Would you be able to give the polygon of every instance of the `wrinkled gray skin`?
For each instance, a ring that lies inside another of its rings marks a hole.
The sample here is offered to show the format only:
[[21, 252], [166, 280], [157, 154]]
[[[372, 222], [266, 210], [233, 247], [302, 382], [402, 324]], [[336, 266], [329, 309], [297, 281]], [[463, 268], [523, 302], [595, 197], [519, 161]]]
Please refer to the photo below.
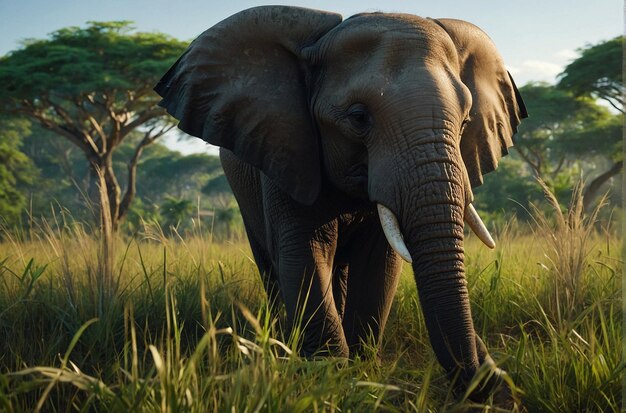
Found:
[[182, 130], [221, 147], [222, 164], [241, 209], [254, 256], [271, 299], [284, 302], [289, 323], [294, 323], [301, 307], [307, 324], [302, 345], [303, 355], [326, 354], [353, 358], [371, 334], [379, 341], [385, 326], [401, 269], [401, 258], [389, 247], [376, 214], [376, 202], [388, 207], [396, 216], [413, 261], [416, 284], [431, 343], [439, 361], [462, 391], [483, 363], [491, 363], [486, 349], [474, 331], [464, 270], [463, 223], [464, 209], [472, 199], [472, 187], [482, 183], [482, 175], [496, 168], [499, 157], [506, 154], [520, 119], [526, 116], [523, 103], [493, 44], [479, 29], [466, 22], [445, 19], [435, 20], [396, 14], [362, 14], [343, 21], [337, 14], [291, 7], [273, 6], [244, 10], [213, 27], [198, 37], [154, 89], [164, 98], [161, 104], [178, 119]]

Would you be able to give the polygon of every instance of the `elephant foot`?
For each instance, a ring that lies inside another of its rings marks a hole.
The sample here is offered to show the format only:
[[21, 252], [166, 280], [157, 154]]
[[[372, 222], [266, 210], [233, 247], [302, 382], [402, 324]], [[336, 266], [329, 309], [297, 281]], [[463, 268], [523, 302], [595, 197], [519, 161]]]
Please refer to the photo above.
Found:
[[504, 385], [500, 386], [492, 396], [491, 399], [491, 404], [490, 404], [493, 408], [502, 409], [508, 412], [519, 412], [523, 411], [520, 399], [514, 395], [510, 387], [505, 383]]
[[490, 411], [513, 412], [523, 411], [519, 398], [515, 392], [515, 387], [507, 373], [496, 366], [492, 359], [488, 357], [469, 383], [470, 384], [455, 382], [455, 391], [459, 401], [472, 404], [468, 411], [484, 411], [485, 408], [489, 407]]

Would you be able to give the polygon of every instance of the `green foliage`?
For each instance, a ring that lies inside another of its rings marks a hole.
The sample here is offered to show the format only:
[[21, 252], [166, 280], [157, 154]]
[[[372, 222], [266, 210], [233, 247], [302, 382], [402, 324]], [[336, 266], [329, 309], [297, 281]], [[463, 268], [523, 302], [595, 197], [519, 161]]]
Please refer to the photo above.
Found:
[[605, 112], [600, 114], [589, 124], [572, 134], [563, 150], [572, 155], [584, 159], [589, 159], [593, 157], [603, 157], [609, 159], [614, 162], [623, 160], [622, 140], [623, 136], [623, 115], [618, 114], [614, 115]]
[[180, 199], [170, 196], [166, 196], [165, 200], [160, 208], [161, 216], [163, 219], [162, 227], [168, 229], [172, 228], [178, 230], [190, 226], [190, 222], [186, 222], [189, 220], [194, 209], [194, 205], [192, 201], [185, 199]]
[[[516, 152], [525, 162], [535, 176], [543, 179], [552, 190], [560, 196], [569, 194], [575, 182], [582, 176], [586, 179], [599, 177], [606, 170], [622, 159], [622, 116], [614, 114], [589, 97], [577, 97], [571, 92], [543, 83], [530, 83], [520, 89], [531, 116], [520, 125], [515, 141]], [[597, 187], [594, 191], [586, 191], [587, 203], [591, 204], [594, 197], [600, 194]], [[596, 183], [592, 186], [598, 187], [611, 177]]]
[[559, 77], [558, 87], [571, 92], [578, 96], [588, 96], [607, 101], [616, 109], [623, 113], [623, 97], [626, 90], [622, 82], [623, 50], [623, 35], [616, 38], [580, 49], [581, 56], [568, 65]]
[[[50, 39], [29, 41], [20, 49], [13, 51], [0, 59], [0, 97], [5, 105], [14, 105], [16, 101], [25, 99], [37, 106], [37, 98], [44, 97], [57, 101], [75, 101], [90, 96], [99, 99], [104, 94], [116, 101], [116, 105], [124, 105], [128, 100], [128, 94], [140, 93], [145, 94], [168, 68], [185, 47], [184, 43], [160, 33], [131, 33], [130, 22], [91, 22], [86, 28], [72, 27], [61, 29], [51, 34]], [[157, 98], [153, 96], [149, 101], [154, 102]]]
[[124, 228], [128, 234], [135, 234], [142, 230], [145, 223], [150, 223], [159, 222], [160, 218], [158, 205], [145, 203], [141, 197], [138, 197], [133, 203], [130, 208], [127, 219], [124, 223]]
[[232, 191], [225, 175], [223, 174], [219, 174], [210, 179], [202, 189], [202, 193], [209, 195], [217, 195], [231, 193]]
[[[154, 85], [185, 48], [185, 44], [161, 33], [133, 33], [129, 22], [113, 22], [105, 23], [91, 22], [86, 28], [70, 27], [52, 33], [49, 39], [28, 41], [23, 47], [0, 58], [0, 107], [3, 111], [35, 121], [44, 129], [65, 139], [81, 151], [88, 166], [86, 177], [89, 186], [83, 194], [84, 203], [92, 209], [97, 209], [96, 220], [115, 231], [126, 216], [135, 195], [136, 166], [143, 150], [174, 127], [172, 119], [156, 105], [159, 99], [152, 89]], [[128, 171], [126, 187], [123, 195], [116, 173], [120, 165], [115, 168], [112, 162], [115, 152], [126, 139], [141, 128], [142, 138], [136, 141], [132, 154], [123, 168]]]
[[493, 225], [496, 221], [499, 227], [503, 226], [513, 215], [526, 221], [529, 217], [530, 204], [542, 199], [542, 193], [534, 177], [528, 170], [525, 163], [513, 152], [508, 157], [501, 160], [496, 172], [485, 176], [483, 185], [474, 189], [475, 199], [475, 205], [480, 211], [489, 213], [490, 217], [489, 222]]
[[[87, 193], [90, 187], [90, 171], [82, 153], [66, 140], [34, 123], [31, 131], [23, 137], [23, 151], [33, 163], [36, 171], [36, 178], [19, 187], [20, 192], [29, 198], [29, 209], [28, 214], [36, 218], [43, 217], [51, 219], [62, 210], [67, 210], [76, 221], [94, 222], [98, 215], [97, 208], [90, 204]], [[22, 213], [22, 220], [26, 223], [31, 219], [28, 215]]]
[[196, 199], [205, 184], [216, 176], [223, 176], [219, 158], [206, 154], [193, 154], [184, 156], [177, 152], [169, 150], [163, 146], [157, 146], [146, 153], [144, 158], [140, 165], [138, 179], [142, 183], [138, 187], [138, 196], [156, 203], [161, 203], [168, 194], [180, 198]]
[[[212, 226], [216, 234], [227, 236], [242, 232], [239, 213], [217, 157], [205, 154], [194, 154], [185, 156], [158, 143], [145, 148], [137, 173], [137, 198], [131, 206], [123, 228], [126, 233], [135, 233], [143, 228], [143, 223], [160, 223], [165, 230], [180, 220], [186, 224], [177, 228], [181, 231], [191, 230], [191, 221], [198, 216], [198, 207], [206, 230]], [[88, 223], [97, 218], [97, 208], [85, 208], [90, 184], [88, 166], [83, 160], [81, 152], [68, 142], [34, 124], [32, 131], [24, 130], [23, 151], [34, 165], [31, 176], [37, 177], [11, 188], [23, 197], [29, 199], [28, 212], [35, 220], [42, 217], [51, 220], [62, 211], [66, 211], [77, 221]], [[114, 167], [122, 171], [119, 176], [123, 183], [127, 177], [126, 166], [133, 154], [134, 148], [141, 135], [135, 134], [130, 136], [114, 155]], [[167, 197], [182, 200], [192, 206], [185, 209], [185, 215], [172, 220], [162, 209], [167, 206]], [[25, 213], [26, 205], [22, 204], [21, 208], [15, 216], [5, 216], [9, 226], [19, 226], [20, 218], [27, 225], [32, 218]], [[202, 191], [211, 181], [222, 181], [226, 185], [219, 191], [206, 194]], [[216, 221], [213, 217], [213, 213], [218, 216]]]
[[21, 214], [27, 207], [27, 198], [21, 188], [34, 182], [37, 177], [37, 172], [31, 159], [22, 152], [22, 146], [23, 137], [29, 130], [28, 122], [11, 119], [1, 119], [0, 124], [0, 223], [12, 225], [16, 224]]
[[219, 234], [227, 239], [231, 238], [235, 238], [244, 233], [243, 222], [239, 208], [231, 193], [220, 192], [216, 198], [213, 198], [212, 205], [213, 218], [212, 221], [213, 232]]
[[[589, 141], [584, 141], [585, 134], [589, 129], [607, 122], [613, 117], [607, 109], [600, 106], [590, 99], [576, 98], [570, 93], [544, 83], [531, 83], [520, 88], [520, 92], [523, 96], [528, 110], [532, 115], [521, 124], [515, 142], [516, 148], [520, 154], [531, 167], [537, 176], [553, 178], [565, 167], [569, 167], [576, 162], [580, 153], [580, 146], [588, 147], [596, 146], [596, 150], [613, 146], [609, 145], [591, 145]], [[579, 145], [571, 145], [574, 138]]]
[[580, 49], [581, 56], [568, 65], [559, 76], [558, 88], [579, 98], [579, 100], [586, 99], [603, 100], [622, 114], [597, 113], [569, 138], [560, 148], [563, 152], [582, 158], [585, 164], [581, 169], [588, 182], [584, 192], [584, 207], [588, 211], [603, 192], [607, 191], [607, 187], [618, 193], [610, 201], [620, 200], [620, 186], [614, 184], [615, 178], [623, 168], [622, 131], [624, 108], [624, 94], [626, 90], [623, 83], [623, 35], [616, 38]]

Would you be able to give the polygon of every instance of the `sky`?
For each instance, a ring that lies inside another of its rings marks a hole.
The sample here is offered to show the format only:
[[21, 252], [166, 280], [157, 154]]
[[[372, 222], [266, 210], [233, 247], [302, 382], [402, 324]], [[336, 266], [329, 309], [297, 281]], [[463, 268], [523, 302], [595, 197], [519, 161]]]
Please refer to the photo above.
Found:
[[[270, 4], [284, 4], [338, 12], [345, 17], [361, 12], [380, 11], [409, 13], [425, 17], [446, 17], [466, 20], [482, 28], [493, 40], [518, 86], [534, 81], [553, 82], [566, 65], [578, 56], [577, 49], [624, 34], [624, 4], [622, 0], [537, 0], [515, 1], [491, 0], [360, 0], [312, 0], [271, 2]], [[20, 41], [30, 38], [44, 38], [53, 31], [68, 26], [83, 26], [89, 21], [131, 20], [138, 31], [160, 31], [182, 40], [191, 40], [208, 28], [238, 11], [268, 3], [252, 0], [0, 0], [0, 56], [20, 47]], [[186, 140], [181, 142], [174, 135], [167, 137], [168, 145], [185, 153], [207, 150], [206, 145], [199, 140]]]

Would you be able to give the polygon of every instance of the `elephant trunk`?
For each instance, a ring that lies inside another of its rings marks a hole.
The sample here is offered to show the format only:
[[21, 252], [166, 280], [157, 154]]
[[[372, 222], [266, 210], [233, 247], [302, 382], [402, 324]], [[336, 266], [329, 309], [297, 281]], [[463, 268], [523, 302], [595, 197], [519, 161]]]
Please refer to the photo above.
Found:
[[[432, 346], [439, 362], [444, 367], [451, 379], [459, 376], [458, 384], [464, 389], [483, 363], [490, 360], [485, 347], [475, 333], [471, 315], [464, 263], [464, 217], [469, 216], [476, 233], [487, 232], [482, 223], [476, 221], [474, 208], [466, 207], [471, 199], [471, 192], [458, 148], [446, 134], [433, 137], [432, 130], [424, 143], [415, 145], [396, 159], [397, 170], [409, 171], [410, 178], [403, 176], [386, 177], [387, 186], [379, 192], [370, 193], [372, 199], [383, 206], [379, 211], [389, 208], [396, 215], [413, 268], [421, 305]], [[490, 239], [482, 233], [481, 238], [488, 244]], [[381, 188], [374, 184], [370, 188]]]
[[432, 346], [439, 361], [449, 374], [455, 375], [459, 370], [468, 380], [481, 364], [477, 352], [475, 334], [470, 309], [464, 262], [464, 245], [463, 222], [465, 201], [460, 195], [464, 193], [463, 189], [451, 180], [443, 180], [427, 184], [416, 183], [418, 187], [411, 192], [419, 194], [425, 192], [417, 188], [426, 185], [429, 189], [430, 196], [416, 198], [408, 193], [404, 198], [408, 198], [403, 204], [408, 206], [402, 209], [416, 211], [412, 214], [402, 213], [401, 226], [404, 230], [408, 250], [411, 255], [417, 288]]
[[[394, 214], [388, 208], [381, 204], [377, 204], [377, 208], [382, 228], [387, 239], [392, 248], [408, 263], [412, 263], [412, 259], [404, 240], [398, 221]], [[465, 215], [465, 220], [473, 231], [485, 245], [492, 249], [495, 248], [495, 242], [482, 220], [471, 203], [466, 206]]]
[[463, 381], [469, 380], [477, 370], [481, 363], [476, 344], [476, 339], [470, 309], [464, 262], [462, 206], [445, 203], [420, 207], [420, 216], [409, 223], [404, 224], [408, 249], [413, 260], [412, 264], [419, 297], [431, 343], [439, 362], [451, 377], [461, 372]]

